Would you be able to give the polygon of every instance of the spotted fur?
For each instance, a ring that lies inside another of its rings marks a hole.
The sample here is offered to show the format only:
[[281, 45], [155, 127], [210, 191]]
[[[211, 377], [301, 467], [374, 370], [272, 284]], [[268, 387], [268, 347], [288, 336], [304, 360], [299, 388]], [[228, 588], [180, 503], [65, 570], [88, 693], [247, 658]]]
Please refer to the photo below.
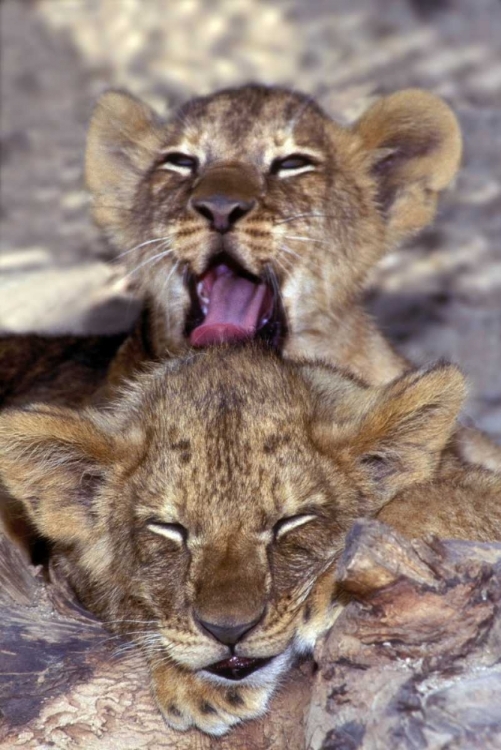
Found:
[[[75, 410], [43, 404], [7, 409], [0, 416], [0, 475], [5, 487], [22, 502], [36, 529], [54, 543], [56, 561], [75, 588], [82, 601], [114, 630], [134, 638], [150, 661], [153, 689], [167, 722], [181, 731], [193, 726], [217, 736], [241, 721], [262, 715], [283, 674], [300, 654], [308, 653], [340, 612], [340, 594], [334, 586], [334, 566], [348, 528], [357, 516], [377, 514], [411, 536], [432, 531], [451, 536], [494, 538], [501, 526], [500, 477], [481, 470], [465, 470], [444, 454], [465, 389], [458, 369], [447, 365], [410, 373], [383, 387], [368, 386], [347, 373], [323, 365], [290, 362], [256, 346], [211, 350], [155, 365], [127, 385], [127, 389], [104, 409]], [[230, 656], [231, 648], [204, 628], [204, 621], [221, 626], [254, 623], [232, 647], [238, 657], [271, 660], [236, 683], [207, 669]]]

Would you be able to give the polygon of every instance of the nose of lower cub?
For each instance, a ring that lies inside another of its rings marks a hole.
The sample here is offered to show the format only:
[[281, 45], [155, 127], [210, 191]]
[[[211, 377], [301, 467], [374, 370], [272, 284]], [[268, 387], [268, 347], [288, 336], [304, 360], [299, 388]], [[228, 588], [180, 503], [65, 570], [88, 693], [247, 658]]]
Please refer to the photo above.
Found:
[[225, 645], [231, 646], [236, 644], [239, 640], [259, 622], [261, 615], [260, 615], [252, 621], [244, 623], [228, 624], [223, 625], [198, 619], [199, 625], [219, 641]]

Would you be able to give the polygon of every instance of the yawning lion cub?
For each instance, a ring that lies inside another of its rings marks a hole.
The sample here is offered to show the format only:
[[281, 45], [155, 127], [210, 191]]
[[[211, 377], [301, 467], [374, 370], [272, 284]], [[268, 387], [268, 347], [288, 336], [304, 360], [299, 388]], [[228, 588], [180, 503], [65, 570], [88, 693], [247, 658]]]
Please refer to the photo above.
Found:
[[[461, 158], [461, 135], [455, 115], [443, 101], [425, 90], [409, 89], [380, 98], [349, 128], [332, 120], [309, 96], [285, 89], [250, 84], [191, 100], [163, 123], [147, 105], [124, 92], [106, 92], [99, 101], [90, 124], [85, 173], [92, 196], [94, 217], [122, 254], [146, 301], [145, 313], [133, 336], [123, 346], [110, 372], [110, 383], [119, 382], [145, 360], [180, 354], [191, 348], [255, 338], [265, 339], [288, 358], [319, 358], [335, 366], [347, 367], [370, 384], [383, 384], [402, 374], [409, 366], [389, 345], [362, 307], [360, 296], [371, 270], [382, 257], [433, 220], [439, 195], [455, 177]], [[466, 460], [501, 469], [501, 450], [477, 431], [457, 429], [456, 452]]]
[[124, 92], [106, 92], [99, 101], [90, 124], [86, 161], [86, 179], [92, 195], [94, 217], [119, 250], [147, 300], [149, 315], [139, 330], [146, 351], [158, 357], [181, 353], [188, 348], [252, 338], [264, 338], [289, 358], [316, 357], [350, 369], [371, 383], [387, 382], [404, 371], [404, 361], [395, 354], [363, 310], [358, 298], [371, 268], [399, 242], [428, 224], [434, 216], [438, 197], [456, 175], [461, 153], [461, 136], [455, 116], [444, 102], [427, 91], [411, 89], [380, 98], [350, 128], [333, 121], [309, 96], [284, 89], [249, 84], [190, 101], [163, 123], [147, 105]]
[[492, 539], [500, 532], [500, 478], [484, 470], [464, 470], [446, 450], [464, 394], [463, 379], [455, 367], [446, 365], [407, 374], [388, 385], [370, 388], [347, 374], [321, 365], [281, 361], [276, 355], [253, 346], [210, 350], [153, 366], [129, 384], [121, 396], [104, 409], [74, 410], [40, 403], [20, 409], [5, 409], [0, 418], [0, 473], [7, 490], [22, 501], [37, 530], [55, 544], [55, 556], [83, 602], [114, 630], [134, 637], [149, 660], [155, 695], [167, 721], [180, 731], [193, 726], [218, 736], [240, 721], [261, 715], [282, 674], [299, 654], [307, 652], [330, 625], [338, 609], [333, 570], [347, 530], [357, 516], [375, 514], [412, 536], [433, 530], [443, 535]]

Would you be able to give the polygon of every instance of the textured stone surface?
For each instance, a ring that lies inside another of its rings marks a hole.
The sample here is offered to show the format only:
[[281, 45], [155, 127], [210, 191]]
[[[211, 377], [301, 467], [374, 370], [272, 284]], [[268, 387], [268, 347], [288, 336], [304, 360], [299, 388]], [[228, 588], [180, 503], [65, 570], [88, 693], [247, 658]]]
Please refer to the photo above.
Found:
[[479, 544], [474, 542], [430, 539], [409, 541], [378, 522], [364, 520], [354, 524], [338, 565], [337, 576], [355, 597], [337, 620], [325, 643], [317, 645], [316, 655], [319, 665], [307, 728], [307, 750], [442, 750], [446, 748], [494, 750], [500, 747], [501, 647], [501, 544]]

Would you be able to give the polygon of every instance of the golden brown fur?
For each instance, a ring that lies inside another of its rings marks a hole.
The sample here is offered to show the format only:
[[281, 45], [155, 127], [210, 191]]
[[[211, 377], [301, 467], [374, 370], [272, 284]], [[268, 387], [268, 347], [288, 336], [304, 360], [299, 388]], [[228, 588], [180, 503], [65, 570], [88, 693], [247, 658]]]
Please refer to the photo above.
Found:
[[[99, 99], [89, 130], [85, 170], [97, 222], [121, 251], [147, 302], [147, 313], [116, 359], [110, 376], [112, 384], [131, 373], [142, 359], [179, 354], [188, 349], [196, 285], [220, 258], [233, 263], [238, 272], [268, 282], [284, 320], [274, 343], [288, 358], [319, 358], [335, 366], [347, 367], [371, 384], [385, 383], [404, 372], [409, 366], [390, 346], [361, 306], [360, 295], [372, 267], [399, 243], [432, 221], [439, 195], [455, 177], [461, 158], [461, 134], [454, 114], [442, 100], [428, 92], [412, 88], [379, 98], [350, 128], [334, 122], [310, 97], [285, 89], [248, 85], [190, 101], [163, 123], [148, 106], [124, 92], [107, 92]], [[467, 461], [501, 469], [501, 451], [476, 430], [458, 430], [455, 451]], [[197, 202], [221, 196], [248, 208], [222, 233], [196, 208]], [[304, 170], [276, 170], [281, 160], [297, 155], [310, 159]], [[172, 163], [172, 155], [196, 159], [191, 169]]]
[[[146, 353], [141, 347], [141, 355], [129, 356], [126, 368], [119, 366], [126, 349], [132, 355], [132, 340], [123, 348], [125, 335], [109, 336], [59, 336], [20, 335], [0, 337], [0, 408], [30, 404], [36, 402], [66, 406], [79, 407], [93, 402], [98, 403], [106, 398], [123, 376], [146, 359]], [[0, 485], [0, 525], [15, 539], [26, 546], [35, 541], [33, 530], [18, 502], [2, 490]], [[110, 374], [110, 364], [115, 375]]]
[[[348, 529], [356, 516], [377, 514], [411, 536], [430, 532], [488, 540], [499, 534], [501, 478], [484, 470], [465, 470], [445, 451], [463, 398], [463, 378], [454, 367], [445, 365], [404, 375], [389, 385], [370, 388], [346, 373], [317, 364], [284, 362], [265, 350], [250, 347], [214, 349], [153, 366], [128, 385], [126, 391], [106, 408], [78, 411], [39, 404], [19, 410], [6, 409], [0, 417], [0, 474], [9, 491], [22, 501], [39, 532], [54, 542], [57, 558], [84, 603], [118, 632], [128, 633], [140, 644], [150, 662], [154, 690], [167, 722], [181, 730], [193, 726], [217, 735], [241, 720], [261, 715], [282, 674], [297, 654], [307, 652], [336, 616], [338, 605], [332, 570]], [[225, 633], [244, 628], [233, 644], [238, 659], [272, 659], [237, 682], [209, 673], [206, 668], [231, 656]]]
[[[189, 278], [198, 280], [222, 253], [242, 271], [268, 280], [283, 307], [287, 327], [280, 344], [287, 357], [319, 357], [334, 365], [347, 366], [370, 383], [387, 382], [403, 371], [404, 362], [394, 353], [363, 310], [358, 299], [370, 269], [396, 244], [429, 223], [434, 216], [438, 195], [449, 184], [457, 171], [461, 153], [461, 138], [456, 119], [444, 101], [425, 91], [411, 89], [381, 98], [351, 127], [343, 127], [329, 118], [311, 98], [289, 90], [250, 85], [190, 101], [167, 122], [161, 122], [148, 106], [123, 92], [108, 92], [99, 100], [90, 126], [85, 170], [97, 222], [122, 252], [150, 306], [150, 342], [156, 355], [178, 354], [188, 347], [186, 331], [190, 312]], [[197, 202], [212, 196], [224, 197], [252, 207], [222, 233], [196, 208]], [[300, 170], [279, 168], [290, 155], [307, 157], [309, 163]], [[180, 155], [196, 160], [191, 168], [178, 165]]]

